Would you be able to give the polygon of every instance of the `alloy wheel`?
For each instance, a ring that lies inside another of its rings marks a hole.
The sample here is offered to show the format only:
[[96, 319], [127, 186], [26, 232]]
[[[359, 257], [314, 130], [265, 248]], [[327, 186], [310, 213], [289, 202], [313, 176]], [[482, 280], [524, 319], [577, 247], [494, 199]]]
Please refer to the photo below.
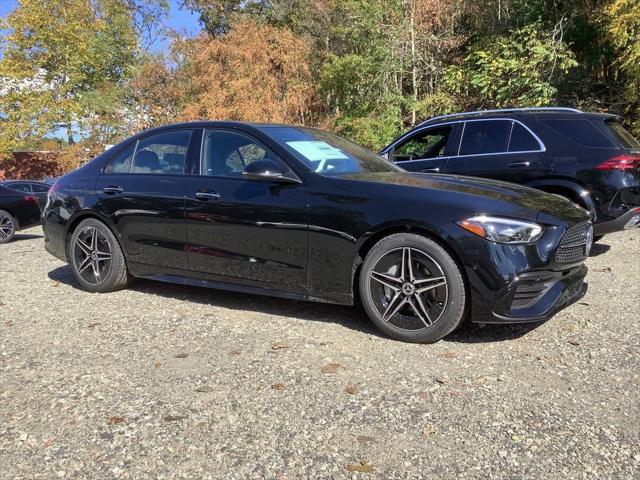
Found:
[[15, 227], [14, 228], [13, 218], [9, 215], [4, 213], [0, 213], [0, 240], [5, 240], [9, 238], [12, 234]]
[[112, 257], [111, 247], [106, 237], [99, 229], [92, 226], [88, 226], [81, 231], [77, 236], [73, 246], [73, 251], [76, 269], [79, 275], [87, 282], [96, 285], [102, 283], [107, 277], [111, 269]]
[[380, 257], [374, 266], [369, 276], [371, 297], [381, 319], [398, 329], [415, 331], [429, 328], [439, 320], [446, 308], [449, 295], [447, 281], [442, 268], [431, 256], [419, 249], [410, 247], [401, 247], [389, 251]]

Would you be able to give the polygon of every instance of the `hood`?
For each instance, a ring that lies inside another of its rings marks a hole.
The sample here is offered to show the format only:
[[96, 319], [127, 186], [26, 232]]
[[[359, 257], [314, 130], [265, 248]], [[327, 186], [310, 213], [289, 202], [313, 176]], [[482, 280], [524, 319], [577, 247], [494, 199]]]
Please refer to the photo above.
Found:
[[[590, 216], [586, 210], [561, 197], [516, 184], [495, 180], [455, 175], [401, 172], [387, 172], [383, 173], [358, 173], [341, 176], [341, 178], [352, 181], [356, 189], [358, 184], [362, 183], [362, 187], [368, 191], [376, 187], [386, 190], [393, 190], [395, 194], [399, 194], [398, 189], [405, 191], [408, 199], [415, 199], [417, 194], [423, 199], [425, 190], [436, 190], [446, 193], [448, 198], [453, 201], [456, 197], [465, 204], [470, 210], [478, 214], [485, 213], [491, 215], [504, 214], [504, 206], [509, 204], [512, 217], [530, 221], [544, 221], [545, 216], [551, 216], [569, 223], [575, 223], [588, 220]], [[486, 210], [494, 206], [497, 210]], [[478, 210], [474, 211], [475, 205]]]

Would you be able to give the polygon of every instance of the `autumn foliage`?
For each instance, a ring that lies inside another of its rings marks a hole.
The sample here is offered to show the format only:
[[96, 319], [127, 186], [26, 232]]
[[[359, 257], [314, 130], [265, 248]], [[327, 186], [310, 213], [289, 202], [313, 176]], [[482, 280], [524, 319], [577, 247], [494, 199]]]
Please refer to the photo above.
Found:
[[195, 39], [190, 47], [193, 54], [188, 68], [192, 81], [190, 94], [181, 116], [182, 119], [227, 119], [249, 121], [305, 124], [314, 98], [314, 89], [309, 62], [310, 49], [306, 43], [287, 29], [258, 24], [254, 21], [246, 20], [235, 25], [226, 36], [214, 37], [204, 34]]

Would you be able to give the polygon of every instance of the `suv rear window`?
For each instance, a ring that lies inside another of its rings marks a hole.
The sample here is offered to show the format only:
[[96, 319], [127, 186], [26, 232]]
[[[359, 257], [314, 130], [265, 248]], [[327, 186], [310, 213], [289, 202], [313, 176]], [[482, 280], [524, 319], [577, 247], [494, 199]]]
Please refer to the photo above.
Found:
[[624, 148], [636, 149], [640, 149], [640, 142], [637, 140], [627, 131], [624, 128], [617, 120], [608, 120], [604, 122], [606, 126], [613, 135], [620, 143]]
[[544, 123], [565, 137], [574, 142], [588, 147], [605, 148], [610, 148], [615, 146], [610, 139], [588, 120], [543, 120]]
[[506, 120], [484, 120], [480, 121], [469, 121], [465, 124], [462, 141], [460, 147], [459, 155], [483, 154], [500, 153], [506, 152], [511, 131], [511, 122]]

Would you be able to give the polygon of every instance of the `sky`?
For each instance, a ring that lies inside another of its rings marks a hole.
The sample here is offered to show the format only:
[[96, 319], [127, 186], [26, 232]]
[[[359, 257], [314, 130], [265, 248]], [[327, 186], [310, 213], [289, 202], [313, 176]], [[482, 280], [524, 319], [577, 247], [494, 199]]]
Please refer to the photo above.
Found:
[[[181, 0], [169, 0], [170, 10], [168, 16], [165, 20], [166, 25], [171, 28], [180, 31], [184, 31], [188, 34], [194, 34], [198, 32], [200, 28], [197, 14], [194, 14], [187, 10], [180, 8]], [[16, 7], [19, 2], [18, 0], [0, 0], [0, 17], [5, 18]], [[168, 39], [161, 39], [152, 44], [151, 51], [158, 53], [165, 51], [168, 47]]]

